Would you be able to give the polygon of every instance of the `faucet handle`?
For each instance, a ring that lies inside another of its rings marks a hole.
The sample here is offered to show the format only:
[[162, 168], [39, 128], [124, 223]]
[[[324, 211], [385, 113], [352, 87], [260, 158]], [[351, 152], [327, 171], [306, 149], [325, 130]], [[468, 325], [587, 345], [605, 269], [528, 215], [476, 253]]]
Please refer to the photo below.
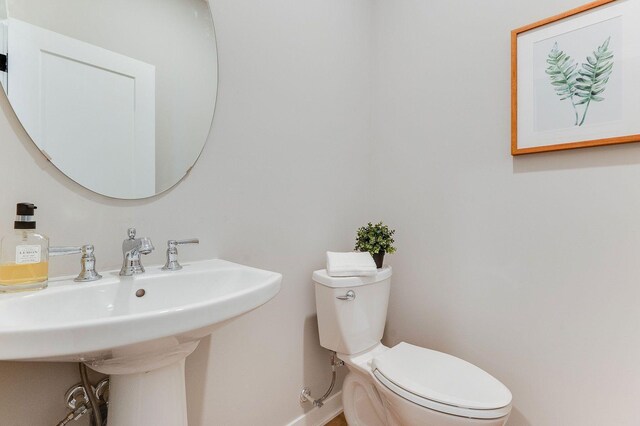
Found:
[[199, 244], [199, 239], [195, 238], [194, 239], [176, 240], [168, 240], [167, 245], [168, 245], [167, 252], [167, 260], [165, 266], [161, 269], [163, 270], [175, 271], [183, 268], [178, 261], [178, 253], [177, 246], [185, 244]]
[[137, 233], [136, 228], [128, 228], [128, 238], [131, 239], [135, 239], [136, 233]]
[[54, 246], [49, 248], [49, 256], [51, 257], [74, 254], [78, 254], [82, 253], [81, 264], [81, 273], [73, 280], [77, 282], [87, 282], [99, 280], [102, 276], [95, 271], [95, 264], [94, 245], [85, 245], [83, 246]]
[[82, 252], [82, 247], [78, 246], [51, 246], [48, 250], [49, 257], [63, 256], [65, 255], [78, 254]]
[[95, 281], [100, 279], [103, 277], [96, 271], [95, 267], [96, 259], [94, 253], [94, 245], [85, 245], [82, 247], [81, 268], [82, 268], [80, 274], [73, 280], [76, 282], [86, 282]]
[[199, 239], [195, 238], [191, 239], [177, 240], [168, 240], [168, 246], [171, 247], [175, 247], [176, 245], [193, 244], [199, 244]]

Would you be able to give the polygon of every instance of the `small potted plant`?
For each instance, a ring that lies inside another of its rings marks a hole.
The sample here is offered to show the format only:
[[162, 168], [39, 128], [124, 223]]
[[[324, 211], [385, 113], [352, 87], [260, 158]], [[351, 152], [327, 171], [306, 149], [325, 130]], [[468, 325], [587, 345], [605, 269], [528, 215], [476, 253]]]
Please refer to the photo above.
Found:
[[363, 252], [369, 252], [375, 260], [377, 268], [382, 268], [383, 260], [385, 253], [394, 253], [397, 249], [392, 245], [394, 242], [393, 235], [396, 230], [391, 230], [381, 222], [374, 225], [370, 222], [366, 226], [359, 228], [357, 231], [355, 250]]

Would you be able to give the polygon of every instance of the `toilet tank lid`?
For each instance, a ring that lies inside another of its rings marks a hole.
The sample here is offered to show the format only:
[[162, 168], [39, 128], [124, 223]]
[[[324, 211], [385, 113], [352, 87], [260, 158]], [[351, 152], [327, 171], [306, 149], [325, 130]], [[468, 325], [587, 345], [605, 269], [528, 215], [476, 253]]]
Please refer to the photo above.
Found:
[[356, 287], [371, 284], [382, 281], [391, 277], [392, 273], [392, 269], [389, 265], [379, 269], [375, 275], [359, 277], [332, 277], [328, 275], [326, 269], [318, 270], [313, 272], [312, 278], [315, 283], [318, 283], [328, 287], [335, 288]]

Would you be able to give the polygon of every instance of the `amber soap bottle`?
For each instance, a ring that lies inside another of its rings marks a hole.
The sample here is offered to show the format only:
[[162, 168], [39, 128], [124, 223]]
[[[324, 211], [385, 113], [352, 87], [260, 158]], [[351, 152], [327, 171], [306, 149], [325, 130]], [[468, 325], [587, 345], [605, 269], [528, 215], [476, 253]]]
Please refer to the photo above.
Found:
[[7, 235], [0, 240], [0, 292], [11, 292], [35, 290], [46, 288], [48, 281], [48, 260], [49, 238], [36, 232], [35, 210], [36, 206], [30, 203], [18, 203], [16, 220], [14, 224], [14, 233]]

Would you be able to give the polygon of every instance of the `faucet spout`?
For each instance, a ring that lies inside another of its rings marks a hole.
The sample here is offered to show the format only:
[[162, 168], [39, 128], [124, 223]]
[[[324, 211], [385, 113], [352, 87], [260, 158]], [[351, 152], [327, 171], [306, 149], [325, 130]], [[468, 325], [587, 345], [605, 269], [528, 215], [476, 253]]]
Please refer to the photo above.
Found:
[[141, 254], [146, 255], [151, 253], [155, 248], [152, 243], [150, 239], [146, 237], [144, 237], [139, 239], [139, 246], [138, 250]]
[[141, 254], [146, 255], [150, 253], [155, 249], [150, 239], [146, 237], [136, 238], [136, 232], [135, 228], [130, 228], [128, 231], [129, 238], [124, 240], [122, 245], [123, 255], [123, 265], [119, 274], [122, 276], [129, 276], [146, 272], [141, 262]]

